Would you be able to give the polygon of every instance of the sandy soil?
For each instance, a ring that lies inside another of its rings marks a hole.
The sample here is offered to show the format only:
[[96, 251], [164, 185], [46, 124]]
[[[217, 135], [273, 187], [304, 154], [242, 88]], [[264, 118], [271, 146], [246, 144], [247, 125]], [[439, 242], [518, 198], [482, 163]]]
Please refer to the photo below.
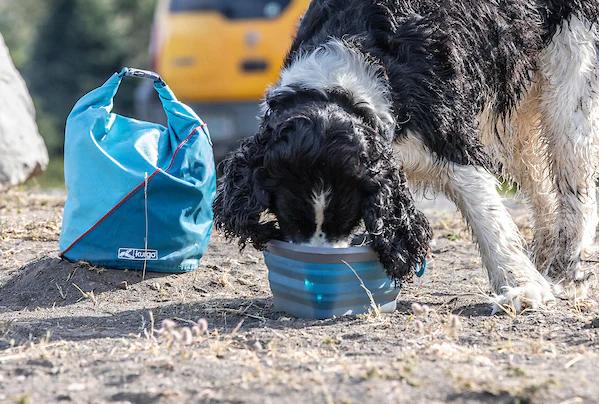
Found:
[[[429, 203], [424, 207], [435, 226], [434, 260], [426, 277], [402, 289], [397, 312], [385, 316], [368, 315], [320, 321], [300, 321], [272, 310], [265, 268], [260, 254], [249, 250], [242, 254], [216, 234], [200, 271], [189, 275], [149, 276], [143, 281], [138, 273], [107, 270], [63, 262], [56, 257], [63, 199], [62, 195], [29, 194], [14, 191], [0, 196], [0, 402], [117, 402], [150, 403], [194, 401], [209, 402], [438, 402], [599, 402], [599, 300], [558, 301], [553, 307], [520, 315], [491, 315], [486, 280], [475, 248], [454, 209]], [[525, 234], [530, 233], [521, 208], [514, 211]], [[174, 328], [161, 329], [164, 319], [172, 319]]]

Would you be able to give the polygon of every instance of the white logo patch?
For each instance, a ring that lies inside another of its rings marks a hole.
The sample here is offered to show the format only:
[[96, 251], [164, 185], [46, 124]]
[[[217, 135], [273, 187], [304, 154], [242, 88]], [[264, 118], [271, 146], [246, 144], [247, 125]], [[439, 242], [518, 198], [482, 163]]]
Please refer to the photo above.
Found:
[[127, 248], [120, 248], [118, 251], [118, 259], [126, 260], [139, 261], [154, 261], [158, 260], [158, 250], [143, 249]]

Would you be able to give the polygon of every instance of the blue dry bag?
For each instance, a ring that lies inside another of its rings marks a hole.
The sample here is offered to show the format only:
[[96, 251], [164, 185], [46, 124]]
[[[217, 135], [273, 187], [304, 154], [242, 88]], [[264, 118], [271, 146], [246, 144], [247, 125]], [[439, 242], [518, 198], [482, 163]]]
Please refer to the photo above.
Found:
[[[113, 75], [104, 85], [84, 96], [75, 106], [67, 120], [65, 144], [65, 179], [68, 195], [64, 210], [63, 226], [60, 241], [61, 256], [71, 261], [85, 261], [100, 266], [123, 269], [145, 269], [158, 272], [186, 272], [196, 270], [208, 244], [213, 222], [212, 204], [216, 187], [216, 175], [211, 142], [206, 125], [189, 107], [179, 102], [166, 84], [154, 73], [125, 68], [119, 73]], [[122, 79], [127, 76], [153, 79], [167, 118], [167, 126], [136, 120], [112, 113], [113, 101]]]

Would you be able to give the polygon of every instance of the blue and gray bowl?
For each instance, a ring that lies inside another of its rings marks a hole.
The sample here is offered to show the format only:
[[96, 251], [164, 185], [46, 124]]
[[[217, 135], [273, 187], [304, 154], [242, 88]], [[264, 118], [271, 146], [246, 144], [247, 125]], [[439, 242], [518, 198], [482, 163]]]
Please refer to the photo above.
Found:
[[272, 240], [264, 254], [269, 273], [270, 288], [273, 294], [275, 310], [285, 312], [299, 318], [312, 319], [324, 319], [336, 316], [353, 315], [366, 313], [376, 305], [381, 312], [393, 312], [396, 308], [396, 300], [399, 294], [399, 290], [387, 275], [374, 250], [366, 246], [339, 248], [313, 247]]

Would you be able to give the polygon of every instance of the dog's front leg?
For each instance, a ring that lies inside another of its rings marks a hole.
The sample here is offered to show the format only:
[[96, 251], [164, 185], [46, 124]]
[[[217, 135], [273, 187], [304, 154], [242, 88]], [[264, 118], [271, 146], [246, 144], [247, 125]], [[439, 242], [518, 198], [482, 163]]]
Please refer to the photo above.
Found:
[[599, 50], [597, 46], [599, 35], [597, 25], [575, 17], [565, 22], [545, 51], [541, 60], [542, 84], [541, 105], [543, 128], [547, 136], [551, 166], [558, 203], [558, 215], [553, 236], [555, 243], [553, 251], [553, 261], [548, 269], [548, 275], [576, 297], [584, 297], [587, 291], [586, 282], [591, 273], [580, 263], [585, 251], [593, 251], [596, 247], [594, 241], [598, 222], [596, 188], [599, 148]]
[[510, 304], [518, 311], [527, 307], [536, 308], [554, 299], [551, 286], [547, 280], [538, 272], [526, 253], [523, 240], [511, 216], [503, 204], [500, 196], [497, 191], [497, 179], [483, 168], [478, 167], [439, 163], [416, 135], [410, 134], [406, 139], [396, 145], [396, 150], [411, 183], [417, 186], [431, 186], [444, 193], [456, 204], [469, 225], [478, 243], [482, 258], [483, 264], [487, 271], [491, 286], [496, 296], [496, 306]]
[[553, 299], [552, 288], [548, 281], [540, 274], [527, 256], [520, 233], [511, 216], [504, 205], [497, 191], [497, 179], [482, 167], [454, 165], [447, 168], [447, 175], [443, 188], [448, 197], [454, 201], [469, 225], [478, 243], [484, 267], [486, 268], [491, 286], [497, 296], [496, 305], [512, 305], [518, 312], [527, 307], [536, 308]]

